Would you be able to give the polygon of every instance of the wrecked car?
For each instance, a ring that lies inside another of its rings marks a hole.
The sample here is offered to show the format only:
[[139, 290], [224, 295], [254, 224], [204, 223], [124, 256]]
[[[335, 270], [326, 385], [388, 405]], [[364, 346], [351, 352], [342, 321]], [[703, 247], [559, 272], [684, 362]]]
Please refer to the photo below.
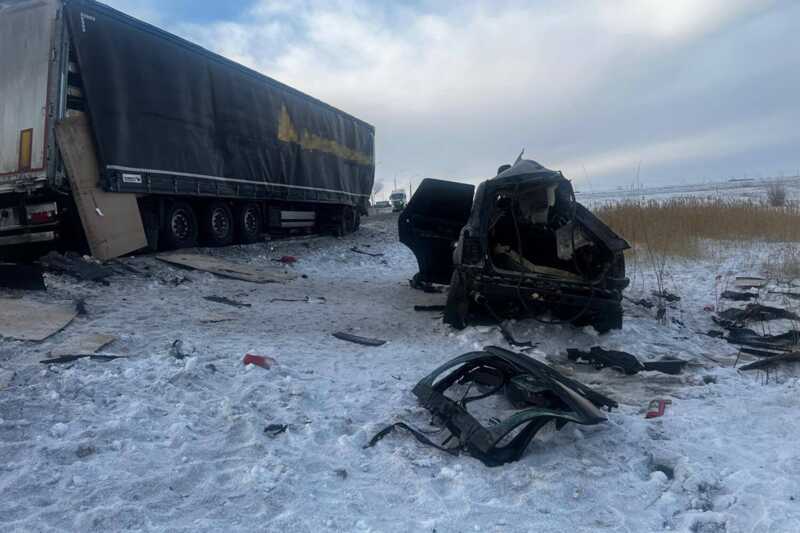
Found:
[[441, 365], [417, 383], [413, 390], [421, 405], [430, 411], [437, 423], [442, 425], [443, 442], [437, 443], [431, 439], [437, 431], [423, 431], [403, 422], [394, 423], [377, 433], [366, 446], [373, 446], [396, 428], [405, 429], [422, 443], [454, 455], [465, 452], [489, 466], [498, 466], [519, 459], [539, 430], [552, 421], [558, 430], [570, 422], [582, 425], [594, 425], [608, 420], [601, 408], [613, 409], [619, 406], [616, 401], [584, 385], [561, 374], [546, 364], [525, 355], [489, 345], [482, 351], [466, 353]]
[[568, 322], [580, 326], [592, 324], [599, 332], [622, 328], [622, 291], [630, 284], [625, 275], [624, 252], [630, 245], [576, 200], [571, 183], [560, 172], [547, 169], [533, 160], [519, 158], [514, 165], [503, 165], [495, 177], [475, 187], [468, 184], [431, 179], [424, 179], [399, 218], [399, 239], [414, 252], [420, 270], [411, 284], [449, 284], [444, 320], [456, 328], [463, 328], [478, 314], [487, 313], [496, 320], [525, 316], [537, 317], [549, 311], [554, 318], [550, 323]]

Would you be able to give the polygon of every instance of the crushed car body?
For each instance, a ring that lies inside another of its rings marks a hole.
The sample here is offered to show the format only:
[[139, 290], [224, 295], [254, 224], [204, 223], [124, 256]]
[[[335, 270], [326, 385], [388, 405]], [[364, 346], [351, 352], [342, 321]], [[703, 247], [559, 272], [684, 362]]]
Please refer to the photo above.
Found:
[[630, 245], [576, 200], [571, 183], [559, 172], [547, 169], [534, 161], [519, 158], [514, 165], [501, 167], [498, 175], [475, 188], [467, 184], [429, 179], [423, 180], [399, 220], [399, 239], [414, 252], [420, 267], [415, 279], [418, 284], [431, 283], [450, 284], [444, 320], [458, 328], [464, 328], [475, 313], [486, 312], [497, 319], [525, 316], [537, 316], [549, 311], [557, 322], [569, 322], [579, 325], [593, 325], [600, 332], [622, 327], [622, 291], [630, 284], [625, 275], [624, 252]]
[[[489, 466], [497, 466], [519, 459], [539, 430], [553, 420], [557, 430], [569, 422], [584, 425], [593, 425], [605, 421], [606, 417], [601, 408], [616, 408], [617, 402], [561, 374], [549, 366], [528, 356], [497, 347], [490, 346], [481, 351], [466, 353], [440, 366], [416, 384], [413, 390], [419, 401], [446, 429], [449, 434], [441, 445], [429, 439], [430, 432], [424, 432], [403, 422], [393, 424], [375, 435], [367, 446], [372, 446], [397, 427], [408, 430], [419, 441], [452, 454], [464, 451]], [[450, 441], [456, 442], [448, 447]]]

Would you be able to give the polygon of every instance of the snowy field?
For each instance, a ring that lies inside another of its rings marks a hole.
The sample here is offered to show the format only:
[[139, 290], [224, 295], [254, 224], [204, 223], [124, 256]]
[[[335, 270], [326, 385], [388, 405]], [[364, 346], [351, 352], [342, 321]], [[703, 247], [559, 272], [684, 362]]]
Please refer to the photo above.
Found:
[[714, 199], [738, 199], [759, 202], [766, 201], [768, 187], [773, 184], [781, 184], [785, 189], [787, 200], [793, 202], [800, 201], [800, 176], [793, 177], [760, 179], [745, 179], [717, 182], [698, 183], [666, 186], [643, 186], [639, 188], [619, 188], [611, 190], [593, 189], [584, 183], [580, 191], [576, 193], [577, 199], [589, 206], [622, 200], [631, 200], [640, 199], [667, 200], [671, 198], [689, 196]]
[[[414, 312], [413, 305], [443, 303], [444, 295], [412, 291], [407, 281], [417, 270], [412, 253], [396, 241], [396, 215], [367, 218], [359, 234], [342, 239], [323, 237], [202, 251], [244, 264], [275, 265], [270, 259], [292, 254], [300, 259], [291, 269], [307, 276], [282, 284], [259, 285], [171, 267], [145, 255], [123, 261], [152, 275], [116, 275], [107, 286], [48, 274], [48, 293], [0, 293], [42, 300], [84, 299], [87, 313], [41, 344], [0, 339], [0, 531], [165, 531], [587, 532], [592, 531], [791, 532], [800, 530], [800, 464], [797, 372], [786, 367], [769, 375], [733, 369], [737, 349], [705, 334], [713, 325], [708, 307], [737, 274], [759, 274], [770, 247], [732, 252], [727, 259], [670, 264], [666, 288], [683, 298], [669, 309], [666, 324], [655, 320], [655, 312], [626, 302], [624, 329], [600, 337], [590, 328], [543, 325], [530, 319], [512, 324], [515, 337], [539, 343], [531, 354], [620, 402], [605, 424], [541, 432], [521, 461], [490, 469], [469, 456], [453, 457], [423, 445], [404, 432], [394, 432], [371, 449], [362, 448], [375, 432], [399, 418], [424, 427], [429, 419], [410, 391], [414, 384], [439, 364], [464, 352], [492, 344], [507, 347], [496, 326], [477, 326], [458, 332], [443, 324], [436, 313]], [[631, 376], [569, 363], [564, 350], [595, 346], [629, 351], [646, 360], [674, 355], [692, 362], [680, 377], [647, 372]], [[84, 360], [64, 365], [40, 365], [54, 347], [85, 333], [107, 333], [120, 337], [101, 352], [129, 357], [109, 362]], [[655, 282], [642, 267], [635, 269], [629, 298], [649, 297]], [[382, 347], [363, 347], [331, 337], [338, 329], [390, 341]], [[278, 362], [271, 370], [241, 364], [244, 353], [271, 355]], [[654, 397], [672, 400], [663, 417], [646, 421], [643, 414]], [[252, 305], [239, 309], [202, 299], [215, 294]], [[287, 424], [287, 431], [273, 436], [263, 431], [270, 424]], [[176, 359], [169, 348], [180, 339], [187, 358]], [[353, 245], [385, 256], [372, 257], [351, 252]], [[311, 302], [270, 302], [275, 298], [302, 299], [309, 295]], [[770, 323], [773, 334], [792, 324]], [[790, 301], [764, 299], [762, 303], [793, 305]]]

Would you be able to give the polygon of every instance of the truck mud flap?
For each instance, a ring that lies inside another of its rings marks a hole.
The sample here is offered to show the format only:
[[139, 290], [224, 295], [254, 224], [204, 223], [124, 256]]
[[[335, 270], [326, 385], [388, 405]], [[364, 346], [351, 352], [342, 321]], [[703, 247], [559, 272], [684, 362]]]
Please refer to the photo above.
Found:
[[458, 240], [460, 232], [470, 216], [475, 188], [473, 185], [428, 178], [422, 181], [399, 218], [398, 227], [400, 241], [411, 249], [416, 257], [419, 267], [419, 281], [431, 283], [449, 284], [453, 269], [452, 255], [454, 244]]

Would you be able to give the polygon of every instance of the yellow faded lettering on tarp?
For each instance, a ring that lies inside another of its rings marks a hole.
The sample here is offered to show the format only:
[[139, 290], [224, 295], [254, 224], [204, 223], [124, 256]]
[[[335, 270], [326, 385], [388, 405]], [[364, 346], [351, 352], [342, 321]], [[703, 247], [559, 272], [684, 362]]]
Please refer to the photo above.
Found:
[[324, 138], [320, 136], [303, 130], [299, 135], [293, 123], [286, 107], [282, 106], [278, 122], [278, 139], [281, 141], [299, 144], [304, 150], [314, 150], [332, 154], [343, 159], [349, 160], [360, 164], [369, 165], [373, 162], [371, 156], [342, 145], [333, 140]]

